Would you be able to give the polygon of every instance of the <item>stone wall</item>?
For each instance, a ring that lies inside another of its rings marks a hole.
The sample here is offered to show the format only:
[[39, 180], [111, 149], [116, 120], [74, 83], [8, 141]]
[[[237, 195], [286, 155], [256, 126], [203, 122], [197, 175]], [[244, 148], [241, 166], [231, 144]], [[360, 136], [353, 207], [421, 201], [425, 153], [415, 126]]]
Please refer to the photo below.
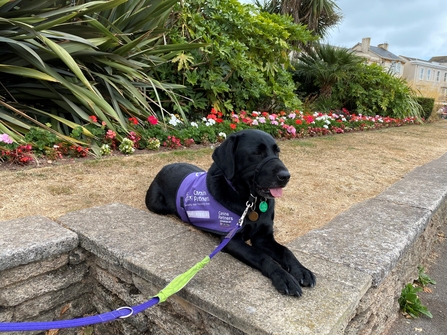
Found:
[[[89, 272], [89, 267], [85, 261], [78, 256], [84, 252], [77, 247], [78, 243], [77, 235], [61, 227], [54, 222], [43, 217], [30, 217], [1, 223], [2, 233], [0, 241], [0, 322], [25, 321], [41, 321], [57, 319], [70, 319], [89, 313], [96, 312], [94, 308], [90, 303], [92, 288]], [[25, 334], [39, 334], [43, 332], [28, 332]], [[68, 334], [60, 331], [59, 335]]]
[[[85, 328], [60, 330], [57, 335], [108, 334], [112, 335], [187, 334], [381, 334], [398, 314], [397, 299], [403, 286], [417, 277], [417, 265], [423, 265], [440, 228], [447, 226], [447, 154], [439, 159], [415, 170], [377, 197], [356, 205], [338, 216], [321, 229], [310, 232], [288, 245], [304, 265], [317, 273], [317, 287], [305, 290], [301, 298], [280, 296], [265, 277], [225, 254], [219, 254], [181, 291], [163, 303], [129, 318]], [[185, 271], [213, 250], [218, 241], [210, 235], [199, 232], [175, 220], [119, 204], [111, 204], [70, 213], [58, 219], [58, 223], [40, 216], [1, 222], [0, 249], [0, 322], [68, 319], [110, 311], [122, 306], [132, 306], [146, 301], [179, 274]], [[16, 334], [46, 334], [37, 331]]]

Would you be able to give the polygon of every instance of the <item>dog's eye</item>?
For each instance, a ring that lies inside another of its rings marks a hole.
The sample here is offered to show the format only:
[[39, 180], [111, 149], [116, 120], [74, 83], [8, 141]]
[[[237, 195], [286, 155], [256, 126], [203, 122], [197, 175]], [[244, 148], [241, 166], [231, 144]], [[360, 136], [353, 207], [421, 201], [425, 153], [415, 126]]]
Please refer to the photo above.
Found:
[[280, 149], [277, 145], [274, 149], [275, 154], [278, 156], [279, 156], [280, 150]]

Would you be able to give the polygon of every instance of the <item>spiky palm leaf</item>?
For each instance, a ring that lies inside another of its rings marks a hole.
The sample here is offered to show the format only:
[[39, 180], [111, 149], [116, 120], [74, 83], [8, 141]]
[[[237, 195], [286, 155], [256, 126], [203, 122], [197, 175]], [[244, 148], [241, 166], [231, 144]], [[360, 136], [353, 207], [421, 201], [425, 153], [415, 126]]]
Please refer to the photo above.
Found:
[[95, 115], [111, 129], [127, 129], [127, 118], [131, 116], [143, 119], [158, 112], [164, 112], [161, 102], [147, 96], [157, 96], [157, 90], [163, 90], [174, 96], [172, 90], [181, 86], [161, 83], [147, 74], [151, 68], [170, 60], [179, 52], [200, 46], [196, 44], [163, 45], [164, 24], [176, 0], [154, 0], [132, 1], [122, 0], [92, 1], [73, 6], [67, 6], [65, 1], [29, 0], [4, 1], [0, 0], [0, 97], [4, 102], [0, 107], [0, 122], [3, 131], [13, 135], [18, 140], [32, 124], [39, 125], [51, 122], [52, 128], [62, 138], [66, 138], [72, 128], [89, 121], [89, 115]]

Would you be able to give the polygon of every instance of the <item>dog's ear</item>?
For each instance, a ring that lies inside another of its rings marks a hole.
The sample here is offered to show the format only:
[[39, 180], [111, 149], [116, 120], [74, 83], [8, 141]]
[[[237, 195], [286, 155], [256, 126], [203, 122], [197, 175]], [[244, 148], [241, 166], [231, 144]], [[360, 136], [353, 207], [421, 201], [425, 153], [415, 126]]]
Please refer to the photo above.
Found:
[[215, 149], [212, 155], [212, 159], [216, 164], [223, 172], [225, 177], [230, 180], [234, 177], [235, 171], [235, 154], [239, 137], [237, 133], [234, 133], [229, 136], [222, 144]]

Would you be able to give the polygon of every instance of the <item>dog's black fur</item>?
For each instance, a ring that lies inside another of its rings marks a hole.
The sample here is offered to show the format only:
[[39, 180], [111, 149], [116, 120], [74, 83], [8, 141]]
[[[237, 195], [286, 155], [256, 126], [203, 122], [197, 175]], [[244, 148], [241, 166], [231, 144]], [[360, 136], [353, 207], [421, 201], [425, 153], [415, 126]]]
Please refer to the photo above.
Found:
[[[289, 249], [275, 241], [273, 234], [274, 206], [274, 198], [269, 190], [275, 188], [283, 188], [288, 183], [290, 175], [288, 170], [279, 158], [279, 149], [273, 137], [264, 132], [257, 130], [245, 130], [230, 135], [220, 146], [216, 148], [212, 156], [213, 162], [207, 174], [207, 187], [212, 196], [225, 207], [231, 211], [240, 215], [244, 212], [251, 193], [257, 197], [257, 209], [261, 198], [267, 198], [268, 210], [263, 213], [258, 210], [259, 218], [253, 222], [246, 218], [243, 226], [223, 250], [248, 265], [259, 270], [270, 279], [278, 291], [286, 295], [299, 296], [303, 293], [300, 286], [314, 286], [316, 281], [313, 273], [302, 265]], [[147, 192], [146, 199], [146, 205], [149, 210], [159, 214], [177, 214], [176, 203], [176, 193], [180, 184], [187, 174], [204, 170], [193, 165], [185, 163], [176, 163], [164, 166], [154, 179]], [[276, 156], [272, 159], [264, 161], [265, 157]], [[247, 239], [251, 241], [251, 246], [246, 243]], [[259, 167], [261, 161], [266, 163]]]

